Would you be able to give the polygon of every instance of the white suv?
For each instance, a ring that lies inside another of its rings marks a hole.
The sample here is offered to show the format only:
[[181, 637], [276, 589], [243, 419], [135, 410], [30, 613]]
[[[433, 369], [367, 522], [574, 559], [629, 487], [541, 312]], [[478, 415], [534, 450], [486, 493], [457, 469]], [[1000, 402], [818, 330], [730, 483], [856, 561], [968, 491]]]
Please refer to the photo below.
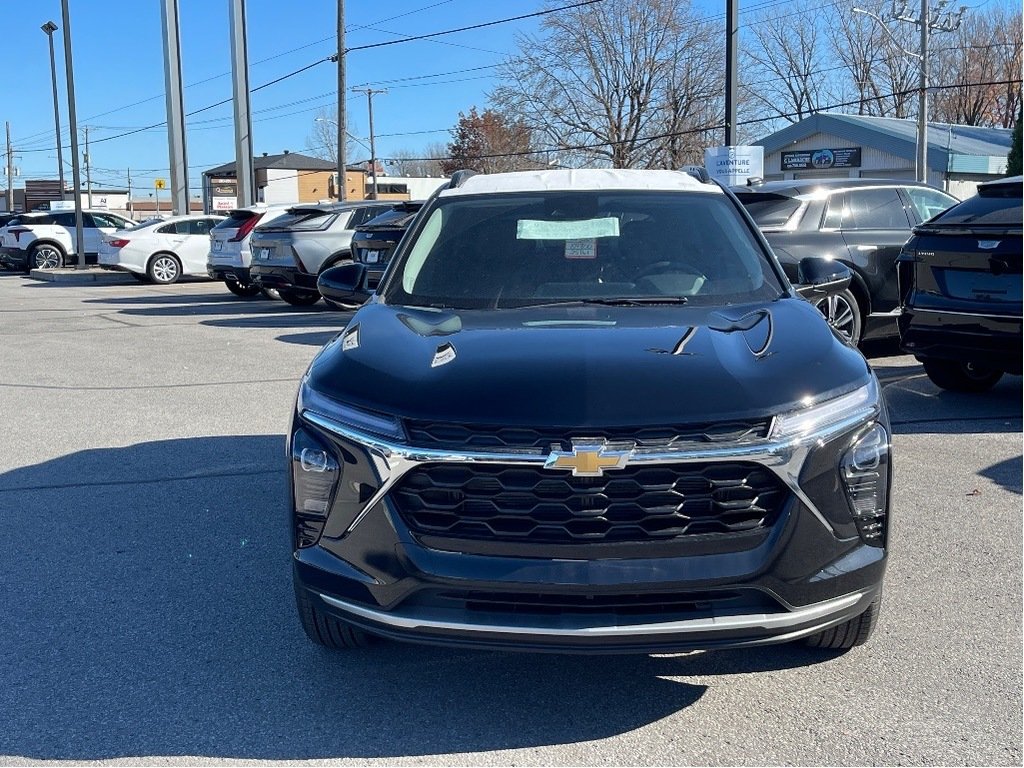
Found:
[[231, 210], [227, 217], [210, 231], [210, 251], [207, 258], [207, 273], [212, 279], [224, 281], [230, 292], [243, 297], [252, 297], [261, 293], [261, 288], [253, 283], [250, 274], [252, 257], [250, 245], [253, 230], [258, 223], [266, 223], [284, 214], [297, 203], [269, 205], [263, 204]]
[[[75, 261], [76, 231], [74, 211], [26, 212], [4, 226], [0, 251], [0, 262], [10, 268], [23, 270], [27, 272], [33, 269], [55, 269]], [[106, 211], [83, 211], [83, 242], [86, 263], [96, 264], [103, 234], [134, 226], [134, 222]]]

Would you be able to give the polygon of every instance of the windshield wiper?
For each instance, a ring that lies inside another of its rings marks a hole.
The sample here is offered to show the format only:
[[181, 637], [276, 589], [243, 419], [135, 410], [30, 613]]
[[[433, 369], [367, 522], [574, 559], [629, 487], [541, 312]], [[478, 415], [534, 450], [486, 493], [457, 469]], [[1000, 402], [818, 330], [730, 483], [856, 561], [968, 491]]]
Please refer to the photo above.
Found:
[[509, 307], [518, 309], [527, 308], [600, 305], [607, 306], [634, 306], [657, 305], [683, 305], [688, 303], [688, 298], [681, 296], [651, 296], [649, 297], [594, 297], [569, 300], [561, 300]]

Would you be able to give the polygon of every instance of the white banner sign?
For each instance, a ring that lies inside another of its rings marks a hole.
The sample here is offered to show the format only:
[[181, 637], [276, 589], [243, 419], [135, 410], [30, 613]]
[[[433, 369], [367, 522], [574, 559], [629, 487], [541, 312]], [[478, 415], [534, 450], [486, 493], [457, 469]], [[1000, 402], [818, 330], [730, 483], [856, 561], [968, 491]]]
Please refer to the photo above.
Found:
[[214, 211], [229, 211], [235, 208], [237, 201], [235, 197], [212, 197], [212, 206]]
[[705, 166], [711, 178], [715, 179], [728, 186], [745, 184], [749, 177], [763, 177], [764, 169], [764, 151], [762, 146], [727, 146], [709, 148], [705, 149]]

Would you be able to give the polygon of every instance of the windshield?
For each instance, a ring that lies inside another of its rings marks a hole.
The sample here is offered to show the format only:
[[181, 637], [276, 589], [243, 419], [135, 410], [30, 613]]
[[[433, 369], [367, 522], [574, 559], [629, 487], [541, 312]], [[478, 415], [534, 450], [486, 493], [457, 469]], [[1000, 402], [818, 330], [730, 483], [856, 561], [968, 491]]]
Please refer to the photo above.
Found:
[[688, 302], [707, 306], [777, 299], [784, 291], [768, 260], [725, 195], [712, 193], [579, 191], [439, 198], [383, 288], [384, 301], [394, 304], [459, 308], [498, 308], [580, 301]]
[[801, 205], [799, 200], [782, 195], [767, 193], [757, 193], [737, 192], [737, 196], [758, 226], [763, 229], [776, 229], [784, 226]]
[[404, 207], [391, 210], [377, 216], [359, 227], [359, 230], [387, 229], [408, 227], [418, 213], [418, 208], [411, 210]]
[[1022, 214], [1021, 199], [1019, 195], [1015, 199], [998, 197], [974, 197], [956, 205], [928, 222], [929, 227], [954, 226], [1022, 226]]

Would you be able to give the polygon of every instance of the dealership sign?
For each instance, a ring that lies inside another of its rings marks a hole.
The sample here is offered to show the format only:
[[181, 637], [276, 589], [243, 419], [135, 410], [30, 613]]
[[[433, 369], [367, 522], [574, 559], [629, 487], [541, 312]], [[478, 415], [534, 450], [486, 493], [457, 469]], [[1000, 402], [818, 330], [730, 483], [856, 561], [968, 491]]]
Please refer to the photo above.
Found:
[[763, 146], [725, 146], [705, 149], [705, 167], [711, 177], [726, 185], [744, 184], [750, 177], [763, 177]]
[[861, 168], [861, 147], [849, 147], [847, 148], [829, 148], [795, 151], [782, 151], [781, 156], [781, 171], [788, 171], [814, 169], [850, 168]]

